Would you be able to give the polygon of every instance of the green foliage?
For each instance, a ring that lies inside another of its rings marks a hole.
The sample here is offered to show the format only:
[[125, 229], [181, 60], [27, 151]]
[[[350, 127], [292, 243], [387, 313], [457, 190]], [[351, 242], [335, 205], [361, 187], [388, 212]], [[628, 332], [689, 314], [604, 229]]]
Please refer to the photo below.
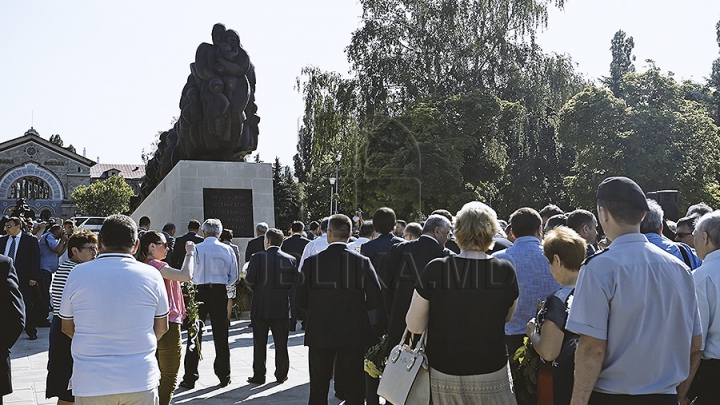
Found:
[[542, 360], [527, 336], [523, 341], [523, 345], [519, 347], [510, 359], [510, 365], [517, 397], [523, 404], [533, 405], [537, 403], [537, 387], [540, 363]]
[[[712, 91], [712, 96], [709, 109], [711, 112], [711, 116], [714, 118], [716, 125], [720, 125], [720, 57], [713, 62], [711, 74], [708, 80], [708, 86]], [[716, 38], [719, 48], [720, 46], [720, 20], [716, 25]]]
[[680, 191], [680, 206], [686, 206], [701, 200], [716, 206], [720, 204], [717, 162], [720, 158], [720, 135], [705, 107], [699, 102], [686, 99], [687, 85], [680, 86], [671, 76], [661, 74], [660, 69], [652, 65], [647, 72], [639, 74], [632, 73], [625, 75], [622, 89], [625, 99], [615, 98], [609, 91], [590, 86], [569, 101], [560, 113], [558, 132], [561, 142], [574, 150], [578, 155], [570, 175], [564, 178], [574, 205], [584, 208], [594, 208], [596, 184], [609, 175], [623, 175], [632, 178], [646, 191], [676, 189]]
[[301, 210], [301, 189], [294, 179], [288, 166], [283, 167], [280, 163], [280, 159], [276, 157], [275, 161], [272, 167], [275, 217], [275, 227], [285, 232], [289, 231], [292, 222], [300, 218]]
[[[494, 1], [470, 0], [450, 0], [441, 2], [426, 0], [407, 1], [399, 0], [360, 0], [363, 7], [363, 24], [354, 34], [346, 51], [357, 80], [363, 113], [370, 117], [396, 112], [397, 108], [436, 97], [441, 99], [478, 88], [498, 88], [511, 71], [518, 44], [533, 38], [537, 29], [545, 27], [547, 22], [547, 8], [551, 1], [543, 0]], [[563, 1], [554, 1], [558, 7], [562, 7]]]
[[611, 42], [612, 61], [610, 65], [610, 76], [602, 78], [601, 82], [608, 87], [616, 97], [622, 97], [622, 86], [623, 76], [628, 73], [635, 72], [635, 67], [633, 63], [636, 57], [631, 54], [634, 47], [634, 41], [632, 36], [626, 38], [626, 33], [619, 29], [615, 34]]
[[134, 195], [134, 192], [121, 176], [111, 176], [110, 178], [93, 183], [89, 186], [80, 186], [75, 189], [71, 196], [72, 201], [84, 214], [94, 216], [106, 216], [114, 214], [126, 213], [129, 209], [130, 198]]

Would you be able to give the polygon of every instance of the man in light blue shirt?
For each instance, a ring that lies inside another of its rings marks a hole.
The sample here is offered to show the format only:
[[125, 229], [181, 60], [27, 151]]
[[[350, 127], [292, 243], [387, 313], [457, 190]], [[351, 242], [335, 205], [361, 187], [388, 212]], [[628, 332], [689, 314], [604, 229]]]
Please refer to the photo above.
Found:
[[52, 280], [52, 276], [57, 270], [59, 266], [59, 257], [65, 252], [68, 240], [68, 236], [64, 234], [63, 229], [60, 225], [52, 225], [40, 238], [39, 242], [40, 254], [40, 273], [42, 281], [40, 286], [43, 306], [36, 306], [35, 310], [38, 322], [38, 326], [50, 326], [47, 318], [51, 304], [49, 291]]
[[692, 270], [698, 268], [703, 262], [688, 245], [680, 242], [674, 242], [663, 236], [663, 222], [664, 212], [661, 206], [655, 200], [646, 199], [649, 209], [640, 226], [640, 231], [645, 235], [649, 242], [655, 245], [681, 260]]
[[580, 335], [575, 357], [575, 378], [571, 404], [638, 404], [677, 405], [679, 399], [685, 398], [690, 384], [691, 352], [696, 358], [702, 343], [700, 318], [693, 279], [683, 262], [649, 242], [640, 232], [640, 224], [649, 208], [643, 191], [635, 182], [625, 177], [610, 177], [601, 183], [597, 190], [598, 220], [611, 244], [608, 248], [588, 259], [580, 270], [573, 301], [565, 328]]
[[505, 259], [514, 265], [517, 276], [519, 291], [518, 303], [512, 318], [505, 326], [506, 344], [508, 348], [508, 354], [512, 357], [517, 349], [522, 346], [528, 321], [536, 316], [539, 302], [543, 301], [550, 295], [562, 287], [552, 276], [547, 259], [544, 255], [541, 243], [542, 237], [542, 220], [540, 214], [532, 208], [520, 208], [511, 215], [510, 220], [512, 231], [516, 238], [512, 247], [492, 255], [500, 259]]
[[693, 380], [688, 397], [680, 400], [687, 400], [697, 397], [696, 404], [712, 404], [720, 398], [720, 354], [720, 313], [719, 309], [720, 301], [720, 211], [715, 211], [704, 215], [699, 219], [693, 232], [694, 244], [697, 252], [703, 259], [702, 265], [693, 272], [702, 327], [703, 340], [701, 358], [697, 371], [693, 379], [694, 362], [691, 366], [691, 373], [689, 379]]
[[[202, 244], [197, 245], [194, 253], [195, 257], [195, 270], [191, 281], [197, 288], [195, 299], [199, 303], [198, 312], [199, 319], [204, 322], [209, 314], [212, 324], [213, 340], [216, 353], [214, 365], [214, 370], [220, 381], [220, 386], [225, 387], [230, 383], [230, 355], [228, 339], [229, 331], [229, 320], [227, 316], [227, 285], [233, 285], [238, 279], [238, 267], [236, 255], [230, 246], [217, 240], [222, 231], [221, 221], [217, 219], [208, 219], [201, 225], [201, 230], [205, 239]], [[187, 346], [184, 364], [185, 373], [180, 387], [192, 389], [199, 377], [198, 368], [200, 347], [190, 343]], [[203, 328], [199, 328], [198, 335], [198, 341], [201, 345]], [[185, 254], [192, 256], [192, 252]]]

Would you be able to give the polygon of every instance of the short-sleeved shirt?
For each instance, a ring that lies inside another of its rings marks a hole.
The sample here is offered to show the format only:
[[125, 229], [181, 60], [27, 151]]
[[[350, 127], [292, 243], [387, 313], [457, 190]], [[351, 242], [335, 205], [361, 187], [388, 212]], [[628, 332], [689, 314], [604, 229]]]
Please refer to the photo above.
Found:
[[703, 343], [703, 358], [708, 359], [720, 359], [720, 311], [718, 311], [718, 307], [720, 296], [720, 249], [707, 254], [703, 263], [700, 267], [693, 272], [693, 276], [696, 288], [698, 303], [702, 325]]
[[[691, 270], [696, 269], [702, 265], [702, 261], [691, 247], [683, 243], [676, 243], [665, 237], [656, 233], [645, 234], [649, 242], [657, 246], [676, 257], [690, 267]], [[686, 253], [689, 263], [686, 262], [681, 249]]]
[[649, 242], [643, 234], [633, 233], [617, 237], [607, 249], [589, 259], [580, 271], [566, 327], [569, 331], [607, 341], [605, 358], [594, 389], [599, 393], [637, 395], [652, 394], [675, 394], [677, 385], [686, 379], [689, 372], [690, 349], [692, 337], [701, 334], [701, 325], [693, 279], [684, 263]]
[[574, 299], [574, 287], [563, 287], [547, 298], [537, 316], [537, 331], [540, 332], [543, 324], [546, 320], [552, 321], [564, 334], [561, 350], [557, 357], [552, 363], [553, 387], [553, 396], [554, 404], [569, 404], [571, 399], [574, 377], [574, 361], [575, 351], [578, 343], [579, 335], [565, 329], [568, 313]]
[[59, 316], [63, 319], [72, 319], [76, 327], [71, 348], [73, 360], [72, 390], [75, 396], [97, 396], [144, 391], [157, 388], [160, 374], [155, 355], [157, 343], [154, 327], [155, 318], [168, 316], [168, 300], [163, 279], [156, 269], [137, 261], [131, 254], [111, 253], [102, 253], [93, 261], [80, 264], [73, 269], [68, 278], [63, 293]]
[[51, 285], [51, 298], [54, 316], [59, 316], [59, 312], [62, 295], [68, 276], [74, 267], [78, 264], [71, 260], [67, 260], [60, 265], [53, 277]]
[[514, 268], [508, 261], [495, 258], [485, 259], [470, 259], [451, 256], [432, 260], [422, 272], [415, 290], [430, 303], [426, 351], [429, 365], [441, 372], [452, 375], [474, 375], [490, 373], [501, 369], [507, 362], [507, 352], [504, 340], [504, 331], [505, 319], [518, 294], [518, 285]]
[[49, 231], [43, 234], [39, 240], [40, 256], [40, 268], [54, 273], [58, 269], [59, 263], [59, 256], [51, 249], [55, 249], [59, 244], [59, 240]]

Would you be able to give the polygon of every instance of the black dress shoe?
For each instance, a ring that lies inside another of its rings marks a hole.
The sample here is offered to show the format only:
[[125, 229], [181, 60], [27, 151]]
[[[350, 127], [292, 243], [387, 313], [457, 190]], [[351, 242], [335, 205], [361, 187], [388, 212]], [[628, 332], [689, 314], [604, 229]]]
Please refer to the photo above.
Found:
[[288, 378], [286, 375], [284, 378], [279, 378], [275, 381], [279, 384], [282, 384], [289, 379]]
[[261, 385], [265, 383], [265, 378], [263, 378], [252, 376], [247, 379], [248, 384], [249, 383]]
[[183, 380], [183, 381], [180, 382], [179, 387], [185, 388], [188, 389], [193, 389], [195, 385], [194, 382], [188, 382]]
[[35, 335], [30, 335], [28, 336], [29, 340], [37, 340], [38, 338], [37, 334], [33, 334]]
[[228, 380], [221, 381], [219, 385], [221, 387], [225, 387], [231, 383], [231, 379], [226, 379]]

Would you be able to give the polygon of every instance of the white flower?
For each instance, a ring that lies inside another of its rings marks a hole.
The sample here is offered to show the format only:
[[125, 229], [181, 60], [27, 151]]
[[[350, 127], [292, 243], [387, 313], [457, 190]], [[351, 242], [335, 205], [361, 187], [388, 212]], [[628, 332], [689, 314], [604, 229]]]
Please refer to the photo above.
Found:
[[574, 299], [574, 295], [572, 295], [567, 299], [566, 308], [566, 312], [570, 313], [569, 312], [571, 307]]

